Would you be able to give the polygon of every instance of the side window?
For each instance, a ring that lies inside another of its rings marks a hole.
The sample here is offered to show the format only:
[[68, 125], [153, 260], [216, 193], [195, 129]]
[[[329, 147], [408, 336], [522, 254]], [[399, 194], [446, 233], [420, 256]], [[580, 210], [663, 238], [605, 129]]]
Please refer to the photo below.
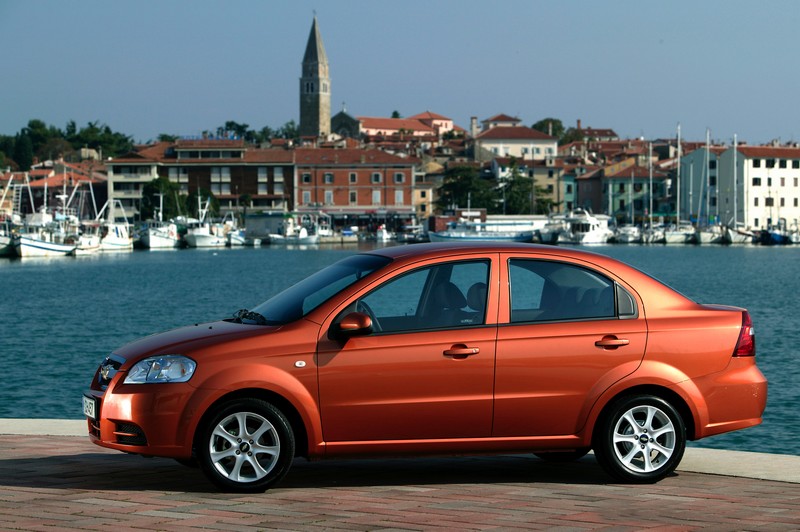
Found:
[[593, 319], [606, 319], [616, 317], [615, 300], [615, 284], [609, 279], [591, 270], [570, 264], [548, 261], [512, 259], [509, 263], [511, 308], [511, 323], [568, 320]]
[[485, 323], [488, 292], [489, 261], [469, 261], [442, 264], [418, 269], [391, 280], [371, 292], [355, 304], [355, 309], [368, 312], [377, 324], [375, 330], [384, 333], [406, 332], [430, 329], [477, 326]]

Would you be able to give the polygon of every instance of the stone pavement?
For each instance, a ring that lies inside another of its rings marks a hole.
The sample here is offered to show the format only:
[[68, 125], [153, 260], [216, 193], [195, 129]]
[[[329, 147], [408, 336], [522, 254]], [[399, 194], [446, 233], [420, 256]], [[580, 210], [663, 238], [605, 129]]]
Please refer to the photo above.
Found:
[[[665, 530], [800, 530], [800, 457], [689, 448], [681, 469], [656, 485], [625, 485], [612, 483], [590, 455], [576, 464], [554, 465], [529, 456], [468, 457], [329, 461], [310, 463], [299, 459], [281, 485], [262, 494], [219, 494], [197, 469], [187, 468], [171, 460], [132, 456], [94, 446], [77, 429], [83, 422], [52, 423], [35, 419], [38, 433], [23, 422], [0, 419], [0, 530], [199, 530], [542, 530], [638, 530], [650, 528]], [[779, 481], [751, 477], [783, 478]]]

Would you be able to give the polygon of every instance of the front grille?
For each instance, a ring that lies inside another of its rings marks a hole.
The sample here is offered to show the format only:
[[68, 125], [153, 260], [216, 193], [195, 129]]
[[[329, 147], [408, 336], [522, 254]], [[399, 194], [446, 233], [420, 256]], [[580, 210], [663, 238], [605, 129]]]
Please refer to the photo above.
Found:
[[114, 433], [117, 443], [124, 445], [130, 445], [143, 446], [147, 445], [147, 440], [144, 433], [140, 427], [132, 423], [124, 422], [123, 423], [117, 422]]

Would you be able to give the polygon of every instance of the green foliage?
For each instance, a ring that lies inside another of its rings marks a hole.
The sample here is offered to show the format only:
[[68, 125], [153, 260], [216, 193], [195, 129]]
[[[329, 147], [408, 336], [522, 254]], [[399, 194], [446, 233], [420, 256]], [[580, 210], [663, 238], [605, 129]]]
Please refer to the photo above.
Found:
[[[533, 209], [533, 180], [520, 172], [516, 159], [512, 159], [510, 169], [510, 175], [500, 185], [500, 193], [502, 197], [499, 206], [499, 212], [506, 214], [531, 214]], [[503, 210], [503, 203], [505, 207]]]
[[480, 177], [477, 169], [471, 166], [453, 166], [446, 171], [443, 183], [439, 190], [439, 198], [436, 203], [439, 208], [443, 210], [458, 207], [484, 208], [490, 211], [496, 206], [496, 195], [493, 189], [493, 183]]
[[187, 207], [187, 196], [180, 196], [180, 189], [178, 184], [172, 182], [166, 177], [162, 176], [144, 185], [142, 191], [142, 197], [140, 209], [142, 219], [159, 219], [158, 212], [162, 200], [160, 196], [163, 195], [163, 211], [161, 219], [166, 220], [185, 214], [190, 211]]
[[394, 110], [391, 115], [391, 118], [396, 119], [402, 118], [401, 114], [396, 110]]
[[30, 137], [23, 131], [23, 133], [18, 134], [15, 140], [13, 157], [20, 170], [25, 171], [30, 170], [33, 160], [33, 146]]
[[559, 142], [560, 145], [568, 144], [574, 142], [582, 141], [583, 137], [579, 130], [575, 128], [569, 128], [560, 139]]
[[554, 118], [544, 118], [531, 126], [532, 129], [536, 130], [560, 139], [565, 132], [565, 128], [561, 120]]

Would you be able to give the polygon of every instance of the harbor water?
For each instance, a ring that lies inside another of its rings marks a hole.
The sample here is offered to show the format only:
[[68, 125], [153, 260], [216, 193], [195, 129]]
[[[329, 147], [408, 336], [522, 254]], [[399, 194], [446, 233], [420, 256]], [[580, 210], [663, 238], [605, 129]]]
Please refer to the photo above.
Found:
[[[201, 249], [150, 251], [69, 258], [9, 260], [0, 258], [0, 291], [2, 314], [0, 321], [0, 418], [82, 418], [81, 397], [100, 361], [114, 349], [139, 337], [179, 326], [230, 317], [237, 309], [254, 307], [278, 291], [337, 260], [367, 247], [319, 247], [305, 249], [279, 248]], [[716, 448], [798, 455], [800, 436], [800, 371], [795, 359], [800, 338], [797, 309], [800, 290], [800, 247], [640, 246], [607, 245], [587, 248], [622, 260], [654, 276], [698, 302], [742, 306], [749, 310], [755, 323], [758, 365], [769, 380], [769, 397], [763, 425], [702, 440], [691, 445]]]

